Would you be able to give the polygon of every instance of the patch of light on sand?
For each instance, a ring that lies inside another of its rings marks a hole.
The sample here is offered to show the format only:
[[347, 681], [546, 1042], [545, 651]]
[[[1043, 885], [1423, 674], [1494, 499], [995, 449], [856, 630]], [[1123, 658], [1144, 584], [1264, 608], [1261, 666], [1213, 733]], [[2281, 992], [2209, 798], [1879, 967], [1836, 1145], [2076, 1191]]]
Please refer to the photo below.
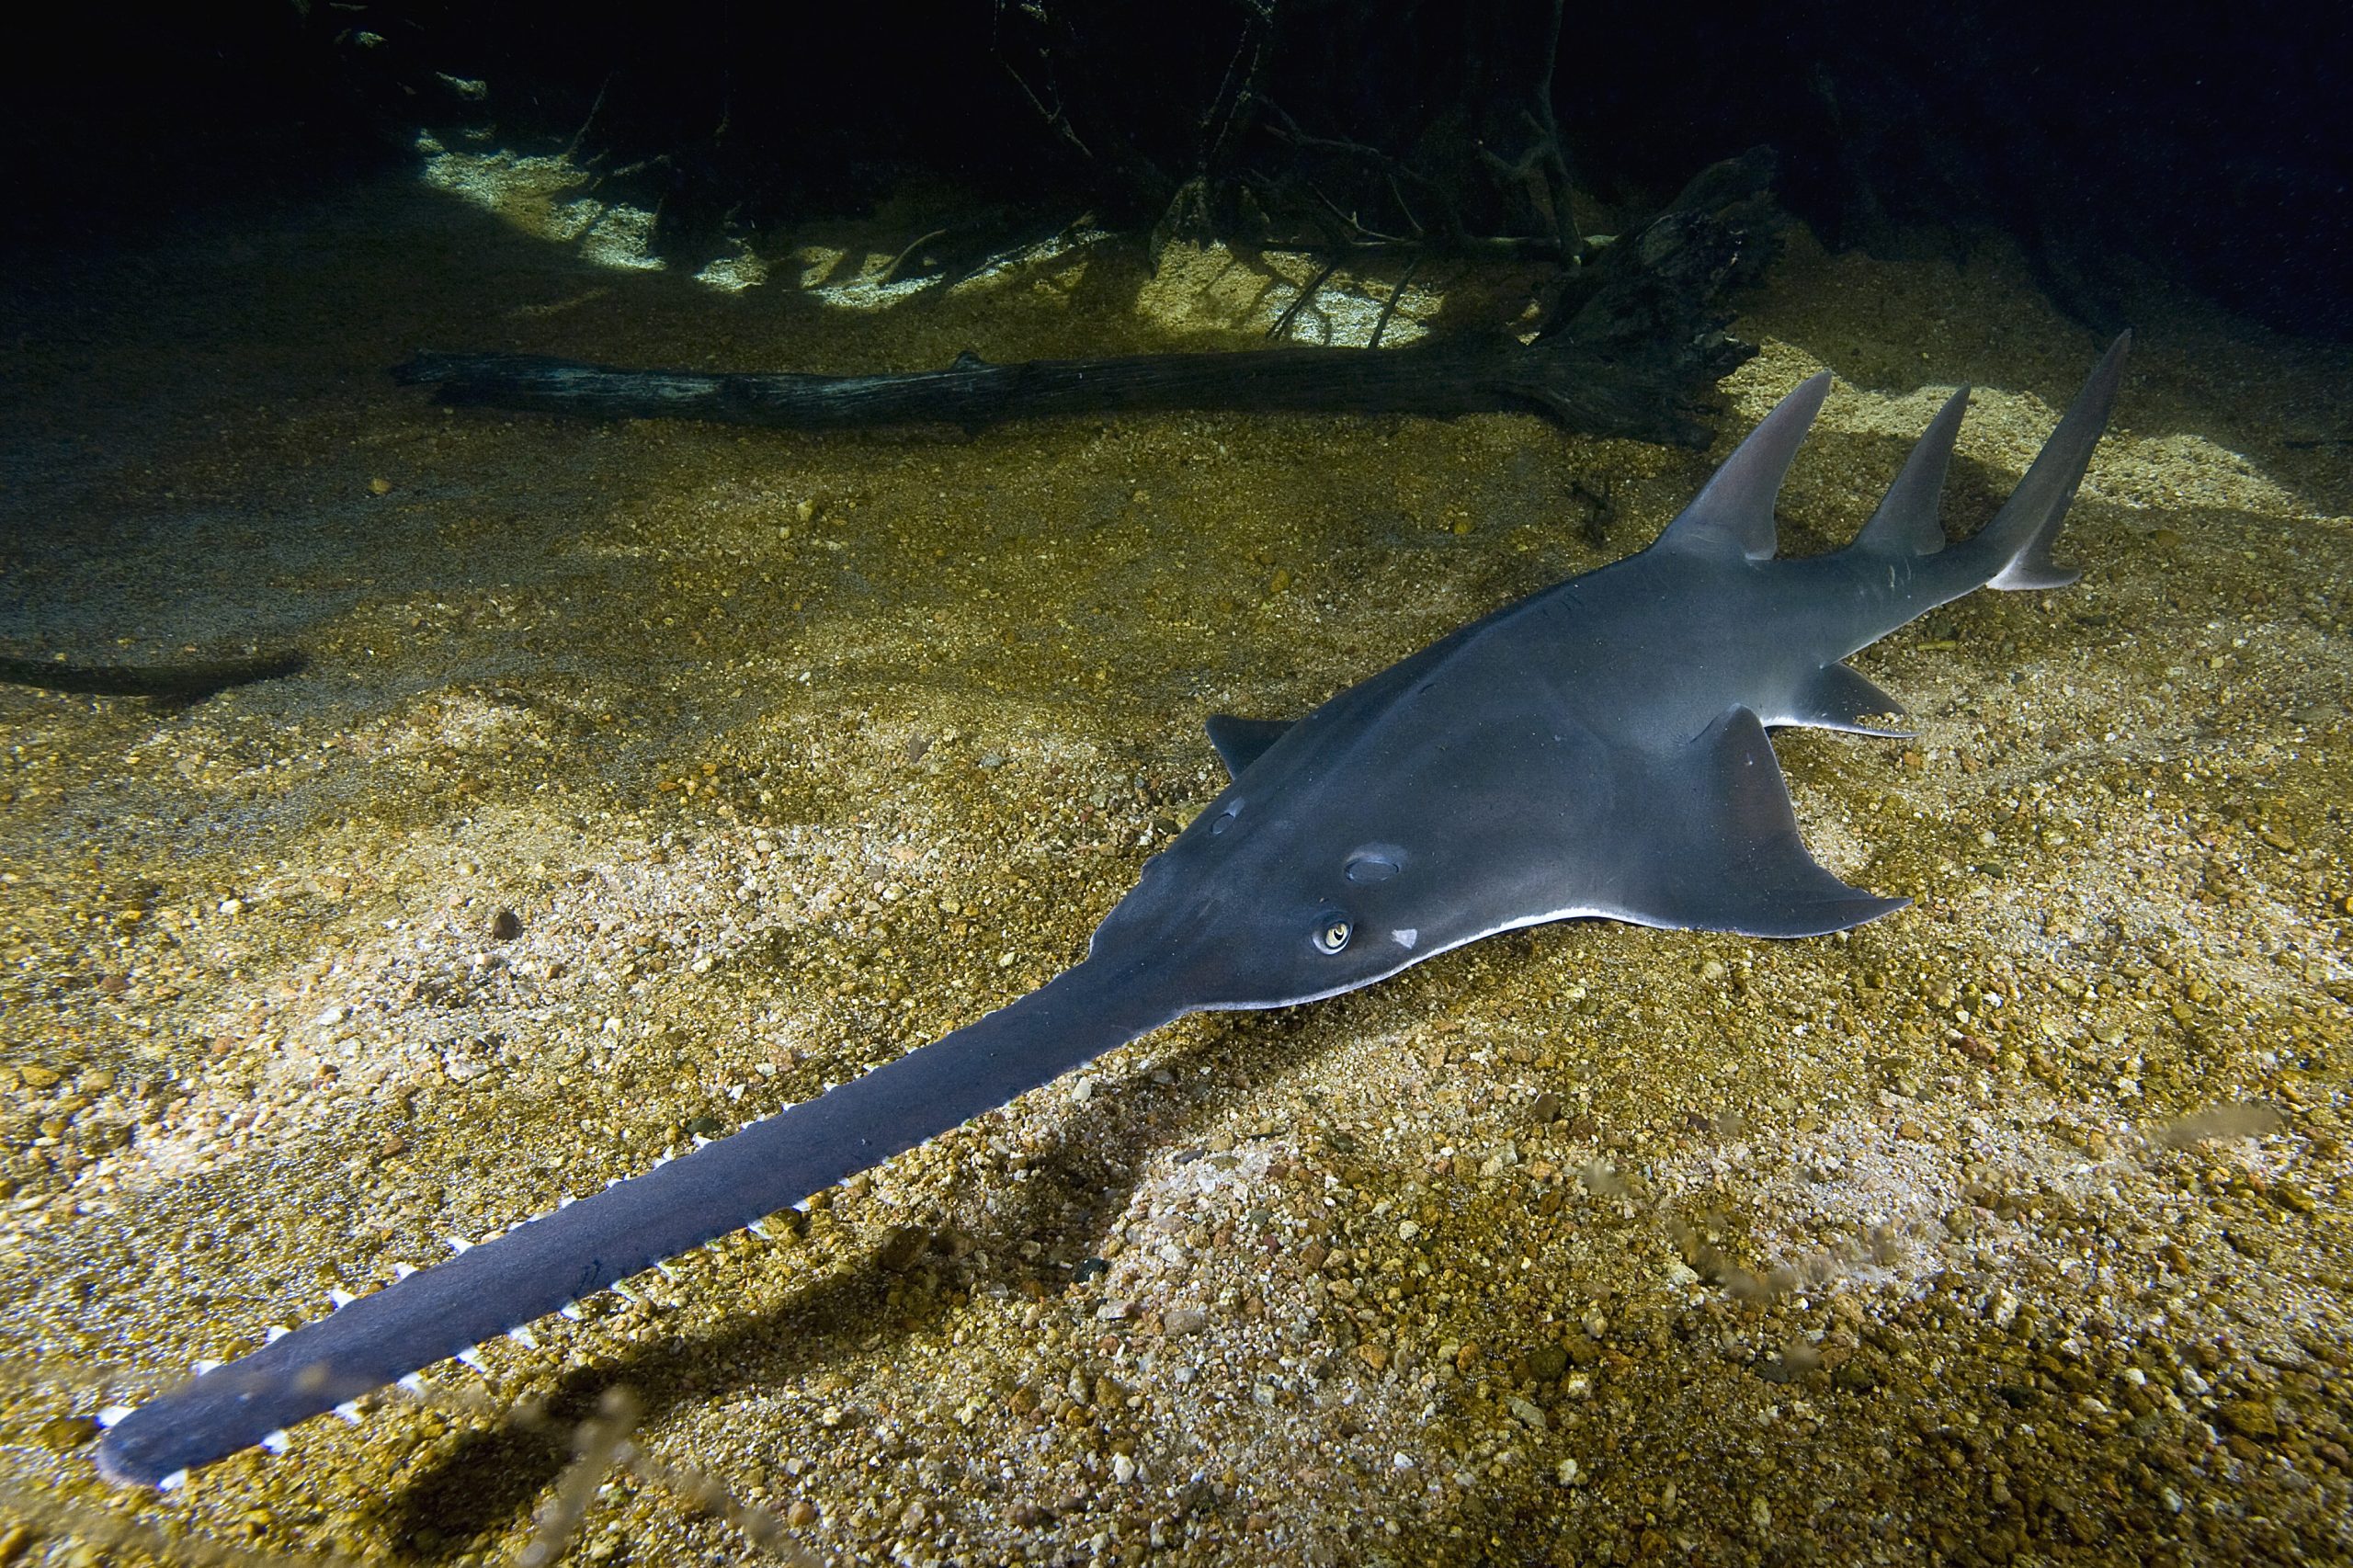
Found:
[[[597, 265], [628, 270], [665, 270], [665, 264], [653, 252], [654, 215], [643, 209], [595, 197], [593, 175], [565, 155], [528, 155], [490, 147], [453, 148], [429, 133], [420, 133], [416, 144], [425, 160], [421, 177], [426, 185], [460, 198], [533, 236], [572, 247]], [[761, 286], [779, 267], [798, 268], [798, 287], [820, 302], [833, 308], [864, 312], [883, 311], [939, 284], [932, 276], [888, 277], [898, 256], [878, 252], [858, 255], [835, 246], [808, 244], [776, 264], [736, 239], [728, 254], [712, 260], [693, 275], [696, 281], [719, 291], [740, 292]], [[957, 290], [1001, 285], [1026, 272], [1035, 275], [1038, 288], [1066, 295], [1074, 291], [1086, 264], [1072, 254], [1110, 237], [1108, 231], [1086, 226], [994, 258], [953, 286]], [[1419, 334], [1418, 326], [1406, 333], [1403, 307], [1388, 335], [1396, 342]], [[1317, 302], [1336, 311], [1344, 307], [1338, 290], [1328, 287]], [[1302, 312], [1300, 336], [1318, 319]], [[1376, 308], [1363, 316], [1367, 332]]]
[[[2265, 474], [2255, 461], [2206, 437], [2185, 432], [2142, 437], [2111, 427], [2101, 441], [2084, 485], [2085, 495], [2131, 509], [2159, 512], [2212, 509], [2307, 521], [2347, 523]], [[1979, 386], [1973, 390], [1958, 451], [2013, 474], [2022, 476], [2058, 422], [2060, 412], [2034, 395]], [[1893, 396], [1868, 392], [1842, 382], [1823, 417], [1825, 425], [1845, 431], [1915, 441], [1954, 389], [1949, 386], [1929, 386]], [[1756, 414], [1774, 401], [1760, 389]]]
[[908, 277], [887, 282], [883, 279], [897, 256], [870, 252], [852, 265], [847, 252], [832, 247], [809, 244], [792, 253], [791, 259], [801, 266], [801, 288], [821, 302], [834, 308], [869, 312], [885, 309], [929, 288], [935, 280], [926, 277]]
[[562, 210], [579, 224], [576, 244], [587, 259], [600, 266], [630, 270], [663, 270], [665, 265], [653, 254], [654, 215], [648, 210], [617, 203], [605, 203], [584, 198], [565, 205]]
[[769, 276], [770, 265], [738, 242], [733, 255], [715, 258], [693, 276], [697, 281], [722, 291], [741, 292], [764, 283]]
[[[845, 249], [812, 244], [794, 251], [790, 259], [801, 267], [800, 287], [822, 303], [839, 309], [871, 312], [889, 308], [938, 285], [940, 279], [930, 276], [912, 276], [884, 281], [897, 256], [869, 252], [854, 259]], [[952, 293], [1003, 285], [1024, 272], [1035, 273], [1088, 245], [1110, 237], [1108, 231], [1090, 228], [1075, 230], [993, 258], [949, 287]], [[1036, 279], [1038, 288], [1066, 295], [1074, 290], [1085, 268], [1084, 259]]]
[[2096, 461], [2085, 491], [2124, 506], [2151, 510], [2209, 508], [2246, 512], [2283, 518], [2347, 524], [2352, 518], [2332, 514], [2265, 475], [2251, 460], [2205, 437], [2182, 433], [2143, 438], [2109, 437], [2103, 444], [2103, 457], [2112, 443], [2117, 456], [2107, 462]]
[[[1139, 298], [1139, 310], [1166, 326], [1267, 332], [1284, 316], [1321, 268], [1310, 256], [1267, 255], [1246, 263], [1222, 243], [1206, 246], [1171, 244], [1164, 249], [1158, 267]], [[1316, 287], [1313, 300], [1292, 316], [1286, 336], [1291, 342], [1327, 347], [1361, 347], [1369, 344], [1392, 285], [1336, 269]], [[1444, 296], [1418, 287], [1408, 287], [1397, 302], [1381, 335], [1382, 345], [1398, 347], [1427, 335], [1424, 321], [1438, 313]]]
[[650, 252], [654, 215], [642, 209], [583, 195], [592, 177], [567, 157], [526, 155], [506, 151], [470, 152], [449, 149], [429, 134], [420, 134], [417, 144], [426, 160], [421, 178], [430, 187], [456, 195], [536, 236], [576, 246], [590, 260], [603, 266], [639, 270], [660, 270], [664, 264]]
[[[972, 274], [952, 285], [949, 292], [962, 292], [997, 284], [1022, 271], [1041, 268], [1078, 250], [1112, 237], [1109, 231], [1089, 227], [1061, 233], [1034, 244], [990, 259]], [[1074, 289], [1086, 267], [1083, 259], [1077, 266], [1063, 269], [1040, 282], [1065, 295]]]

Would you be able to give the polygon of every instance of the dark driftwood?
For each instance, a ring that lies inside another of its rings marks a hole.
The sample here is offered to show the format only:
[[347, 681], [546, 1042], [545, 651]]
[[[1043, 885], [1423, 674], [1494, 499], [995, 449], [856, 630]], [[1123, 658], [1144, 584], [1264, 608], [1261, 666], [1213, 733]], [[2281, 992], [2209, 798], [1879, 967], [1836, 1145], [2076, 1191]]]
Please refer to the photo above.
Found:
[[1396, 350], [1293, 348], [995, 364], [967, 354], [945, 369], [862, 376], [627, 369], [528, 355], [421, 353], [393, 373], [404, 382], [430, 385], [443, 403], [605, 418], [684, 418], [792, 429], [826, 429], [921, 421], [975, 428], [1010, 418], [1169, 409], [1277, 410], [1443, 415], [1507, 410], [1540, 411], [1577, 432], [1693, 445], [1705, 444], [1710, 429], [1693, 412], [1720, 378], [1755, 351], [1722, 336], [1717, 296], [1727, 281], [1755, 269], [1770, 242], [1769, 154], [1758, 152], [1706, 171], [1659, 219], [1609, 249], [1568, 294], [1552, 324], [1531, 345], [1503, 337], [1431, 340]]
[[74, 665], [0, 655], [0, 682], [74, 694], [142, 697], [182, 705], [197, 702], [232, 687], [294, 675], [306, 666], [307, 659], [297, 650], [283, 650], [243, 658], [131, 666]]
[[792, 429], [819, 429], [911, 422], [945, 423], [974, 429], [1003, 420], [1047, 415], [1177, 409], [1285, 410], [1442, 415], [1539, 408], [1577, 430], [1664, 441], [1705, 440], [1706, 430], [1627, 369], [1562, 351], [1505, 343], [1417, 346], [1399, 350], [1284, 349], [991, 364], [967, 354], [945, 370], [843, 377], [783, 372], [713, 373], [627, 369], [526, 355], [423, 353], [396, 372], [405, 381], [432, 384], [443, 403], [609, 418], [684, 418]]

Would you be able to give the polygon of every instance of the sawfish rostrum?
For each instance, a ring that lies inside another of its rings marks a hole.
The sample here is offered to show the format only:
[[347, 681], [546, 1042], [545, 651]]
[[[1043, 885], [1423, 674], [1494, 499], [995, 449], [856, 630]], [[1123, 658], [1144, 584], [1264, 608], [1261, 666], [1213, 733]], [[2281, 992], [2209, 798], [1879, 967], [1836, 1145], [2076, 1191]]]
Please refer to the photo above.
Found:
[[2109, 349], [2006, 504], [1968, 540], [1948, 545], [1937, 505], [1967, 392], [1945, 403], [1853, 544], [1827, 556], [1776, 560], [1774, 497], [1831, 381], [1818, 374], [1783, 399], [1650, 548], [1498, 610], [1335, 697], [1294, 723], [1212, 718], [1208, 730], [1233, 778], [1098, 926], [1086, 960], [1034, 993], [886, 1066], [392, 1284], [121, 1415], [104, 1436], [97, 1460], [112, 1478], [156, 1483], [256, 1443], [283, 1444], [280, 1429], [529, 1322], [831, 1186], [1190, 1011], [1297, 1005], [1368, 984], [1432, 955], [1507, 928], [1580, 915], [1789, 938], [1838, 931], [1904, 906], [1843, 883], [1806, 852], [1766, 732], [1788, 724], [1898, 735], [1898, 704], [1842, 660], [1922, 613], [1978, 588], [2049, 588], [2071, 581], [2050, 550], [2106, 424], [2128, 342]]

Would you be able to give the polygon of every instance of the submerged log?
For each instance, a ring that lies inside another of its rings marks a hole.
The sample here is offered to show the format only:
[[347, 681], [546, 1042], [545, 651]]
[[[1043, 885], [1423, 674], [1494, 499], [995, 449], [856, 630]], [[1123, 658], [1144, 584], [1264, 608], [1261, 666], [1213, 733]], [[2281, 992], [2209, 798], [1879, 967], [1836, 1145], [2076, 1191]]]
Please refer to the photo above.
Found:
[[307, 658], [298, 650], [287, 649], [236, 658], [140, 665], [90, 665], [0, 655], [0, 682], [72, 694], [141, 697], [173, 705], [191, 705], [233, 687], [290, 676], [306, 668]]
[[681, 418], [790, 429], [825, 429], [915, 422], [950, 424], [971, 430], [1016, 417], [1178, 409], [1451, 415], [1517, 410], [1542, 412], [1575, 432], [1702, 446], [1711, 433], [1694, 409], [1754, 348], [1724, 337], [1716, 296], [1731, 278], [1754, 270], [1769, 241], [1770, 153], [1757, 152], [1704, 172], [1665, 214], [1606, 252], [1574, 292], [1574, 310], [1527, 344], [1504, 336], [1431, 339], [1398, 350], [1305, 347], [991, 364], [968, 352], [945, 369], [864, 375], [631, 369], [522, 354], [422, 352], [393, 372], [402, 381], [430, 386], [442, 403], [601, 418]]
[[1634, 369], [1556, 348], [1503, 342], [1421, 344], [1397, 350], [1295, 348], [991, 364], [967, 353], [944, 370], [838, 377], [802, 373], [638, 370], [515, 354], [421, 354], [395, 372], [404, 381], [432, 385], [442, 403], [606, 418], [681, 418], [790, 429], [822, 429], [914, 422], [953, 424], [971, 431], [1004, 420], [1051, 415], [1184, 409], [1449, 415], [1504, 410], [1540, 410], [1577, 431], [1703, 445], [1708, 430], [1683, 409], [1683, 400]]

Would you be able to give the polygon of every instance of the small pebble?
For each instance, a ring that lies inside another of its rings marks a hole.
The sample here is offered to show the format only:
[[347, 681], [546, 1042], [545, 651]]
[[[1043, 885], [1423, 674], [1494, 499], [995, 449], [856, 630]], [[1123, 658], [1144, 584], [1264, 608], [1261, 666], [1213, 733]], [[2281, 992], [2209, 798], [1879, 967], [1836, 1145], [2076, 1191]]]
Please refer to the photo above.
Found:
[[2269, 1403], [2261, 1400], [2243, 1399], [2224, 1403], [2218, 1410], [2224, 1425], [2234, 1431], [2250, 1438], [2268, 1439], [2278, 1437], [2279, 1426]]
[[87, 1416], [57, 1416], [42, 1423], [37, 1430], [37, 1437], [46, 1447], [58, 1453], [69, 1452], [94, 1440], [100, 1429], [97, 1422]]

